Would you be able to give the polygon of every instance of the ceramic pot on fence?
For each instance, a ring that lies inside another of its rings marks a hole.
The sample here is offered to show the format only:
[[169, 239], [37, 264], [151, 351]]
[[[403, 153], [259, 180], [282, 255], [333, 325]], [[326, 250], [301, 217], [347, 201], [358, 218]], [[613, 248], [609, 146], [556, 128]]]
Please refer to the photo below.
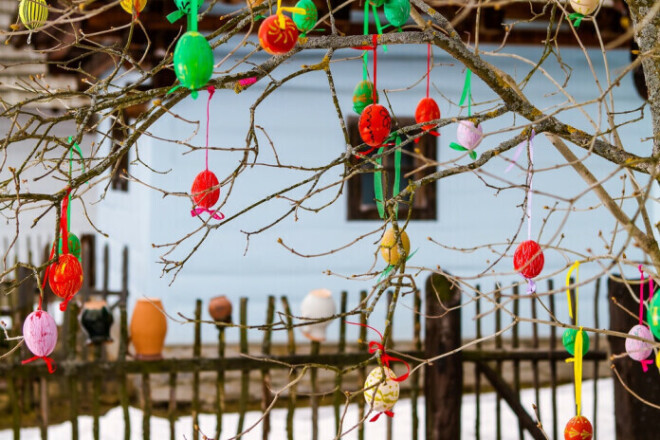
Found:
[[[332, 316], [337, 312], [331, 291], [324, 289], [318, 289], [310, 292], [304, 299], [301, 305], [301, 317], [311, 319], [320, 319]], [[332, 321], [325, 321], [318, 323], [308, 325], [301, 327], [302, 334], [312, 341], [321, 342], [326, 340], [326, 328]]]
[[162, 351], [167, 330], [167, 322], [166, 317], [162, 311], [163, 307], [161, 300], [157, 298], [140, 298], [136, 303], [130, 326], [131, 340], [136, 352], [135, 357], [142, 360], [155, 360], [162, 359]]
[[87, 344], [100, 344], [112, 342], [110, 332], [114, 319], [112, 314], [105, 300], [89, 301], [84, 304], [80, 317], [81, 326], [88, 337]]
[[226, 296], [222, 295], [212, 298], [209, 303], [209, 314], [215, 322], [230, 323], [232, 320], [232, 303]]

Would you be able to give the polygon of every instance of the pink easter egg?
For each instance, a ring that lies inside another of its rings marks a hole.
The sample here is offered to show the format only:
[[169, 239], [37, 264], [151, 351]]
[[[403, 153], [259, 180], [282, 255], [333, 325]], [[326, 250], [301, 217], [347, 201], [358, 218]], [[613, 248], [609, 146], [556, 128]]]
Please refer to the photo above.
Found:
[[[648, 358], [652, 351], [652, 346], [650, 343], [641, 341], [635, 339], [627, 338], [625, 342], [625, 347], [628, 355], [633, 359], [637, 361], [641, 361]], [[652, 341], [653, 337], [649, 328], [644, 325], [635, 325], [628, 333], [629, 335], [633, 335], [644, 339]]]
[[56, 324], [52, 316], [45, 311], [41, 310], [37, 310], [28, 315], [23, 326], [23, 334], [25, 342], [29, 350], [35, 355], [39, 357], [46, 357], [53, 351], [57, 342], [58, 333]]
[[480, 143], [483, 138], [483, 131], [481, 125], [475, 126], [471, 121], [465, 120], [464, 121], [460, 121], [457, 130], [457, 137], [458, 143], [469, 150], [476, 148]]

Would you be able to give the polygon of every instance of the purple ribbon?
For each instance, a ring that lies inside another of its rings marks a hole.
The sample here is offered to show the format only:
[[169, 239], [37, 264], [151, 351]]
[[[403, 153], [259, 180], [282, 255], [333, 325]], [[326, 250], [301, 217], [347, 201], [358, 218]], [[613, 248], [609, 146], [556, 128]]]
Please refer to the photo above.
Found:
[[191, 216], [193, 217], [198, 216], [203, 213], [209, 213], [213, 219], [219, 220], [223, 220], [225, 218], [224, 214], [220, 213], [219, 212], [220, 215], [217, 214], [219, 210], [213, 211], [212, 211], [207, 208], [199, 207], [197, 207], [191, 210]]

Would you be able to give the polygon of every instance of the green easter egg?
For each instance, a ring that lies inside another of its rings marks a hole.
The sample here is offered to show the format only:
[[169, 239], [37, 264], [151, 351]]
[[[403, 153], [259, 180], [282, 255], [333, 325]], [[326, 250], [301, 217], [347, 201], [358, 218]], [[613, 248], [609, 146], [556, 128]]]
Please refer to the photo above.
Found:
[[656, 338], [660, 339], [660, 294], [654, 294], [648, 310], [648, 314], [647, 317], [649, 326], [653, 334]]
[[411, 7], [409, 0], [385, 0], [384, 6], [384, 10], [385, 16], [388, 21], [392, 26], [396, 27], [400, 27], [404, 25], [408, 20], [410, 15]]
[[304, 14], [293, 13], [292, 16], [293, 20], [297, 27], [301, 32], [305, 33], [312, 29], [316, 23], [318, 18], [318, 12], [316, 7], [312, 0], [301, 0], [296, 3], [295, 7], [304, 9], [307, 12]]
[[183, 86], [192, 90], [196, 90], [207, 84], [211, 77], [213, 72], [214, 59], [212, 50], [208, 42], [204, 36], [197, 32], [193, 31], [188, 31], [179, 40], [176, 45], [174, 53], [174, 69], [177, 77]]
[[[578, 329], [566, 329], [563, 334], [562, 342], [566, 350], [573, 356], [575, 355], [574, 350]], [[583, 342], [582, 353], [583, 357], [588, 351], [590, 346], [590, 342], [588, 334], [582, 329], [582, 336]]]
[[[80, 261], [81, 249], [81, 244], [79, 238], [73, 233], [69, 232], [67, 241], [68, 245], [68, 253], [72, 254]], [[58, 246], [58, 250], [60, 255], [63, 253], [62, 242], [62, 238], [60, 237]]]
[[[367, 80], [359, 82], [354, 90], [353, 97], [353, 108], [355, 112], [359, 115], [363, 112], [364, 108], [373, 103], [373, 83]], [[376, 92], [376, 104], [378, 101], [378, 95]]]
[[19, 16], [21, 21], [27, 29], [32, 30], [42, 27], [46, 23], [48, 16], [48, 7], [45, 0], [22, 0], [19, 4]]

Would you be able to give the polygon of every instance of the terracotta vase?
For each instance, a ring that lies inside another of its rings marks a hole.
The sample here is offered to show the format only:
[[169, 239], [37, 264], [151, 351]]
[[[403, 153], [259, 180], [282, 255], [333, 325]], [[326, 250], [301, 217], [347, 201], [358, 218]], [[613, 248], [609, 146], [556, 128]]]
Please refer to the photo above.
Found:
[[157, 298], [140, 298], [136, 303], [132, 318], [130, 327], [131, 339], [136, 352], [135, 357], [142, 360], [155, 360], [162, 359], [162, 351], [167, 330], [167, 322], [166, 317], [162, 311], [163, 307], [161, 300]]
[[232, 303], [226, 296], [223, 295], [212, 298], [209, 303], [209, 307], [208, 311], [213, 320], [217, 322], [228, 323], [232, 321]]
[[[336, 307], [330, 290], [324, 289], [319, 289], [310, 291], [301, 304], [301, 317], [313, 320], [323, 319], [332, 316], [336, 313]], [[325, 341], [326, 337], [326, 328], [332, 321], [326, 321], [307, 325], [301, 327], [301, 331], [305, 337], [312, 341], [321, 342]]]
[[98, 301], [89, 301], [85, 303], [80, 316], [80, 322], [83, 329], [88, 337], [87, 344], [100, 344], [112, 342], [110, 335], [110, 331], [114, 320], [113, 316], [105, 300]]

